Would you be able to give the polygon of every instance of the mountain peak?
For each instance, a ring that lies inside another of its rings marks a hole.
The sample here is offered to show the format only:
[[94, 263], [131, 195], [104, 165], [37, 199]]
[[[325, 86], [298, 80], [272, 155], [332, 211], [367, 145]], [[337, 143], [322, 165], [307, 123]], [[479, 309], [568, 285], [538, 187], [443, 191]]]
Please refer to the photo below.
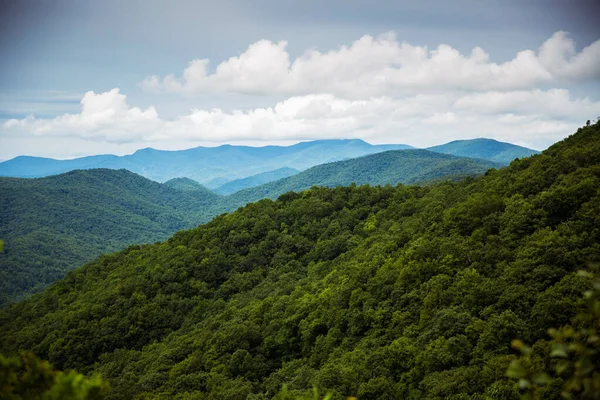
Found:
[[427, 150], [448, 154], [472, 158], [477, 158], [495, 161], [507, 165], [516, 158], [521, 158], [530, 156], [539, 153], [538, 151], [509, 143], [498, 141], [494, 139], [484, 138], [474, 138], [476, 139], [457, 140], [444, 144], [427, 148]]

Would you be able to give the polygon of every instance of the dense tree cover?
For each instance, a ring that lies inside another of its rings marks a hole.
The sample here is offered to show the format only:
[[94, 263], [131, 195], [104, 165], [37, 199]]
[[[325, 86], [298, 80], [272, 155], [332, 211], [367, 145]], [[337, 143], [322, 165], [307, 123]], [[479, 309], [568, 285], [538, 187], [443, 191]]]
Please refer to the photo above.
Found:
[[12, 301], [42, 289], [54, 281], [63, 277], [65, 273], [103, 253], [119, 250], [133, 243], [151, 243], [168, 238], [176, 231], [194, 226], [209, 219], [213, 215], [209, 209], [219, 197], [207, 190], [194, 193], [173, 189], [124, 170], [99, 170], [76, 171], [41, 179], [0, 178], [0, 237], [4, 242], [4, 251], [0, 251], [0, 307]]
[[[30, 299], [0, 311], [0, 351], [10, 355], [26, 348], [62, 369], [76, 369], [84, 373], [98, 373], [111, 384], [110, 399], [150, 398], [265, 399], [280, 396], [284, 384], [290, 395], [310, 393], [314, 387], [338, 400], [351, 395], [362, 399], [519, 399], [518, 384], [505, 373], [518, 354], [511, 346], [515, 338], [548, 355], [554, 339], [547, 334], [547, 327], [578, 326], [576, 315], [586, 304], [580, 293], [594, 285], [590, 278], [577, 273], [600, 259], [600, 127], [597, 123], [558, 143], [540, 155], [515, 161], [505, 169], [488, 171], [484, 177], [425, 186], [314, 188], [306, 192], [283, 194], [277, 201], [261, 200], [192, 230], [179, 232], [164, 243], [136, 246], [96, 259]], [[543, 399], [558, 399], [566, 379], [552, 375], [544, 386]], [[549, 371], [553, 365], [552, 357], [537, 357], [538, 368]]]
[[425, 150], [394, 150], [337, 162], [319, 165], [292, 176], [273, 182], [240, 191], [224, 199], [223, 203], [227, 205], [233, 204], [241, 205], [264, 198], [275, 199], [286, 192], [293, 191], [297, 192], [316, 186], [334, 187], [339, 186], [347, 186], [353, 183], [357, 184], [384, 185], [389, 184], [394, 185], [401, 183], [407, 184], [437, 180], [441, 178], [456, 179], [482, 174], [491, 168], [503, 166], [500, 164], [478, 159], [472, 159], [437, 153]]
[[485, 159], [501, 163], [507, 165], [516, 158], [521, 158], [540, 153], [538, 151], [504, 142], [500, 142], [492, 139], [480, 138], [479, 139], [461, 140], [453, 141], [442, 145], [426, 148], [429, 150], [459, 156]]
[[[591, 289], [585, 291], [586, 309], [578, 313], [571, 323], [558, 329], [552, 328], [547, 331], [552, 338], [549, 346], [551, 350], [548, 354], [548, 346], [532, 348], [516, 338], [513, 342], [513, 347], [521, 352], [521, 357], [511, 362], [507, 374], [518, 380], [518, 386], [524, 390], [523, 399], [543, 399], [547, 391], [546, 386], [553, 383], [553, 377], [560, 377], [564, 382], [561, 395], [566, 398], [600, 399], [600, 277], [587, 271], [580, 271], [579, 274], [592, 279]], [[547, 364], [542, 360], [549, 356], [554, 360], [553, 369], [547, 370]]]
[[19, 356], [7, 358], [0, 354], [0, 398], [6, 400], [90, 400], [103, 399], [108, 389], [108, 385], [97, 376], [89, 379], [73, 371], [65, 372], [54, 370], [48, 362], [40, 360], [28, 353], [24, 353]]

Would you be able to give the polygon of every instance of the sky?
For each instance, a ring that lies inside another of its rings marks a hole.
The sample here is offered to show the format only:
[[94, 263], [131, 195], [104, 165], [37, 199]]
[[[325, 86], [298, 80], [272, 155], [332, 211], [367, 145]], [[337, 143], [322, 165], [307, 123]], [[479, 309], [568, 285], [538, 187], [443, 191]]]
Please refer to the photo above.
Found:
[[0, 161], [20, 155], [67, 158], [96, 154], [129, 154], [140, 148], [180, 149], [229, 143], [259, 146], [322, 139], [359, 138], [371, 143], [399, 143], [425, 147], [460, 139], [487, 137], [541, 150], [571, 134], [588, 119], [595, 121], [600, 115], [600, 3], [596, 0], [438, 0], [434, 1], [374, 0], [223, 0], [219, 1], [159, 0], [0, 0]]

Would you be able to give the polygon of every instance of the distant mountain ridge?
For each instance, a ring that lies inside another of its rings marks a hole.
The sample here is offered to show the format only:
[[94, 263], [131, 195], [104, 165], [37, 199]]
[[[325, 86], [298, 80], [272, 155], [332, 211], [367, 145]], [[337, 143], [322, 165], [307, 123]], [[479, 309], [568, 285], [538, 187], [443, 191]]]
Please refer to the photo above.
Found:
[[539, 151], [508, 143], [486, 138], [479, 138], [467, 140], [456, 140], [445, 144], [426, 148], [427, 150], [464, 157], [479, 158], [498, 162], [507, 165], [516, 158], [528, 157], [535, 154], [539, 154]]
[[294, 175], [301, 172], [295, 169], [286, 167], [267, 172], [236, 180], [229, 182], [215, 189], [214, 192], [221, 195], [228, 195], [244, 189], [250, 188], [281, 179]]
[[[300, 143], [290, 146], [269, 146], [259, 147], [224, 145], [216, 147], [198, 147], [185, 150], [169, 151], [149, 148], [141, 149], [130, 155], [123, 156], [107, 155], [98, 155], [67, 160], [22, 156], [0, 163], [0, 176], [33, 178], [58, 174], [78, 169], [92, 169], [96, 168], [125, 169], [158, 182], [165, 182], [171, 179], [185, 177], [196, 181], [210, 189], [216, 189], [233, 181], [257, 175], [257, 179], [241, 183], [241, 186], [226, 186], [220, 191], [226, 194], [245, 188], [249, 185], [266, 183], [265, 178], [273, 180], [282, 177], [272, 171], [289, 168], [301, 171], [317, 165], [393, 150], [413, 149], [405, 144], [391, 144], [373, 145], [358, 139], [351, 140], [320, 140]], [[485, 159], [507, 165], [514, 159], [539, 153], [538, 151], [490, 139], [457, 140], [446, 144], [427, 148], [427, 150], [464, 157]], [[264, 173], [272, 173], [264, 176], [259, 175]]]
[[158, 182], [164, 182], [174, 178], [185, 177], [192, 179], [212, 189], [231, 181], [282, 168], [289, 168], [303, 170], [319, 164], [346, 159], [393, 149], [406, 149], [412, 147], [404, 144], [380, 145], [373, 145], [361, 140], [320, 140], [300, 143], [290, 146], [271, 146], [259, 147], [224, 145], [216, 147], [198, 147], [185, 150], [174, 151], [156, 150], [151, 148], [141, 149], [130, 155], [121, 156], [109, 155], [100, 155], [67, 160], [22, 156], [0, 163], [0, 176], [21, 177], [42, 177], [66, 172], [77, 169], [107, 168], [112, 169], [126, 169]]

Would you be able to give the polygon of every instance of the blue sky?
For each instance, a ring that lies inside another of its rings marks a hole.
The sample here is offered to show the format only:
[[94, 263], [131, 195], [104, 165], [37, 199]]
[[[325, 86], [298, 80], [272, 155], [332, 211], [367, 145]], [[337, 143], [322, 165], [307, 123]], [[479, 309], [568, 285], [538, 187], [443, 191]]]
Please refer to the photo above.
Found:
[[373, 143], [404, 143], [427, 146], [463, 138], [490, 137], [541, 149], [568, 135], [586, 120], [600, 116], [600, 31], [596, 20], [600, 12], [598, 1], [359, 1], [355, 0], [311, 1], [74, 1], [26, 0], [18, 2], [0, 0], [0, 160], [24, 154], [64, 158], [101, 153], [127, 154], [143, 147], [172, 149], [227, 143], [262, 145], [325, 138], [362, 138]]

